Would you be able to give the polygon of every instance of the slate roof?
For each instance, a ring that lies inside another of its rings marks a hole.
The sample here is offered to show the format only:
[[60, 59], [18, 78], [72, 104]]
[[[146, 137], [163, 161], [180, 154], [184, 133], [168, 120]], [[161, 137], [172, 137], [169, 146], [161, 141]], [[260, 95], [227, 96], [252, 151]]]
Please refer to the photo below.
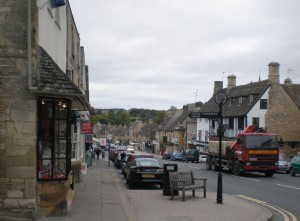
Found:
[[177, 114], [174, 114], [165, 118], [163, 122], [162, 122], [158, 128], [159, 131], [172, 131], [171, 127], [174, 123], [179, 117], [182, 114], [178, 113], [175, 113]]
[[[240, 86], [236, 86], [228, 90], [228, 88], [221, 89], [221, 92], [225, 93], [227, 97], [227, 102], [223, 106], [223, 112], [222, 110], [223, 117], [233, 117], [246, 116], [251, 109], [259, 100], [264, 93], [269, 88], [270, 84], [268, 80], [262, 80], [264, 81], [255, 82]], [[213, 95], [210, 100], [203, 105], [200, 112], [219, 112], [219, 106], [215, 102]], [[243, 97], [243, 102], [239, 105], [239, 97]], [[250, 102], [250, 95], [253, 95], [253, 102]]]
[[300, 85], [298, 84], [293, 84], [290, 86], [288, 86], [283, 84], [282, 86], [286, 92], [292, 99], [298, 107], [299, 109], [300, 107]]
[[42, 47], [39, 47], [40, 69], [40, 75], [38, 81], [38, 92], [47, 95], [51, 95], [55, 94], [56, 95], [76, 97], [86, 106], [89, 106], [89, 102], [86, 97], [82, 92], [67, 76], [59, 67]]
[[184, 122], [186, 119], [187, 121], [188, 115], [191, 111], [183, 111], [183, 112], [172, 124], [171, 126], [170, 124], [169, 130], [176, 130], [176, 127], [183, 124], [181, 123]]
[[53, 60], [41, 46], [40, 49], [40, 77], [38, 87], [39, 90], [46, 92], [66, 93], [70, 93], [83, 94], [80, 90], [67, 76], [57, 65]]

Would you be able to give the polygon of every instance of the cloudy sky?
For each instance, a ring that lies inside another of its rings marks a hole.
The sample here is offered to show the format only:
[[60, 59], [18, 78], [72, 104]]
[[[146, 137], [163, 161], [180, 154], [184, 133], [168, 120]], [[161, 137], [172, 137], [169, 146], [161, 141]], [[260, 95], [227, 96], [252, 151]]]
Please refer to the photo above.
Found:
[[173, 106], [181, 109], [183, 105], [197, 101], [205, 102], [212, 96], [214, 81], [223, 81], [227, 87], [227, 76], [233, 74], [237, 76], [237, 86], [258, 81], [259, 75], [262, 80], [268, 78], [268, 65], [271, 61], [280, 63], [280, 78], [281, 84], [289, 76], [295, 84], [300, 84], [300, 12], [300, 0], [294, 0], [160, 0], [70, 0], [72, 11], [86, 55], [86, 63], [89, 67], [90, 81], [90, 101], [92, 106], [96, 108], [140, 108], [162, 110], [166, 110]]

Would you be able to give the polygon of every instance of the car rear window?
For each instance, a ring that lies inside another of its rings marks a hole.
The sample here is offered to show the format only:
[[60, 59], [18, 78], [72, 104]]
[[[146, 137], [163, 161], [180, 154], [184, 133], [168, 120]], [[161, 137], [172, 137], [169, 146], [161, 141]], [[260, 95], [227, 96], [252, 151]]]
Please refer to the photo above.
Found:
[[139, 166], [148, 166], [155, 167], [159, 167], [160, 165], [157, 161], [151, 160], [139, 160], [141, 161], [136, 161], [136, 165]]

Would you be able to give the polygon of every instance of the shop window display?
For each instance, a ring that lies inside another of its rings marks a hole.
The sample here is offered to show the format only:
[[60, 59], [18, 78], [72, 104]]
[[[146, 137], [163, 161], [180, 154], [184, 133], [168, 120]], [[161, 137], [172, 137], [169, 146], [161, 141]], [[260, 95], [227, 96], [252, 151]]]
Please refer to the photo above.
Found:
[[38, 160], [37, 171], [39, 180], [49, 180], [66, 179], [70, 170], [70, 165], [71, 163], [67, 156], [69, 155], [71, 143], [70, 138], [70, 101], [66, 99], [44, 98], [39, 98], [39, 107], [38, 132], [39, 130], [38, 139]]

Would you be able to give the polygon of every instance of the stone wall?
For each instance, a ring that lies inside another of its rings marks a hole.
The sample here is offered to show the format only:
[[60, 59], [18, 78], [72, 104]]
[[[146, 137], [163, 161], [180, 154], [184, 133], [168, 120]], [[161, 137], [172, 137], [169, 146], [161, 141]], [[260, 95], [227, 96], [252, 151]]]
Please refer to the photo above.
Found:
[[[32, 218], [36, 216], [36, 159], [36, 154], [35, 150], [36, 144], [36, 97], [30, 93], [28, 86], [27, 25], [27, 1], [11, 0], [12, 1], [0, 0], [0, 18], [1, 24], [0, 29], [1, 35], [0, 40], [1, 44], [0, 55], [0, 61], [1, 65], [0, 72], [0, 217], [13, 217]], [[33, 35], [31, 52], [34, 56], [32, 58], [32, 67], [34, 67], [36, 62], [35, 51], [35, 37]], [[31, 15], [34, 22], [36, 18], [36, 11], [33, 10]], [[35, 23], [31, 22], [34, 30]]]
[[[278, 138], [282, 138], [284, 143], [284, 148], [287, 149], [293, 149], [289, 144], [292, 142], [296, 143], [296, 145], [292, 151], [296, 153], [296, 152], [300, 151], [299, 140], [300, 142], [300, 113], [299, 109], [289, 95], [285, 91], [279, 83], [271, 84], [269, 95], [269, 106], [268, 110], [266, 114], [266, 127], [267, 131], [273, 133], [277, 134]], [[290, 154], [288, 150], [288, 154]]]

